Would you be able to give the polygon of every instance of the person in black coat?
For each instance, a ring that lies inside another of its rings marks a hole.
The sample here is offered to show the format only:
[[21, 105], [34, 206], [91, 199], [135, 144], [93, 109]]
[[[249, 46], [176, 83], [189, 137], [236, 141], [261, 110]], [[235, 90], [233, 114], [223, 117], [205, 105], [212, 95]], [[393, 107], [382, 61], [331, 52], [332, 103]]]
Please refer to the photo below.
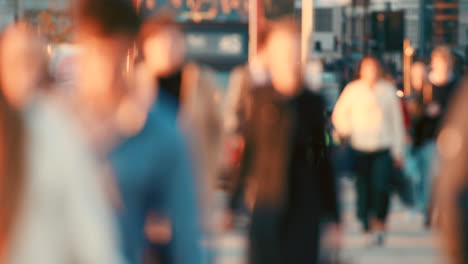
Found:
[[267, 39], [267, 67], [270, 74], [271, 84], [251, 89], [253, 102], [245, 136], [245, 150], [241, 167], [241, 178], [231, 203], [231, 209], [238, 208], [244, 197], [252, 212], [249, 233], [249, 264], [273, 264], [278, 263], [313, 264], [318, 262], [320, 233], [322, 220], [326, 218], [338, 222], [338, 214], [335, 184], [325, 139], [325, 112], [321, 98], [317, 95], [305, 89], [301, 81], [299, 58], [299, 32], [293, 22], [285, 20], [273, 25]]
[[447, 116], [447, 112], [453, 100], [459, 85], [459, 78], [454, 70], [454, 58], [449, 48], [443, 46], [435, 48], [431, 55], [431, 66], [432, 70], [429, 75], [430, 88], [424, 96], [426, 100], [423, 106], [422, 114], [414, 124], [413, 133], [414, 140], [413, 144], [415, 148], [414, 152], [419, 158], [422, 187], [418, 195], [423, 205], [423, 210], [426, 214], [425, 225], [429, 228], [432, 211], [432, 195], [435, 170], [437, 169], [437, 159], [438, 153], [436, 145], [436, 140], [439, 136], [441, 127]]

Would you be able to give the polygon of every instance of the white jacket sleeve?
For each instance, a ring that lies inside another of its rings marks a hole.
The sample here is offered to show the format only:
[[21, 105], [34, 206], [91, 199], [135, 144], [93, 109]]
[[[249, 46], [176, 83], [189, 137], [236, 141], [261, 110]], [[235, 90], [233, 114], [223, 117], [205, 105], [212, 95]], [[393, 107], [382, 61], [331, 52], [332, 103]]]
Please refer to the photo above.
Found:
[[403, 116], [402, 106], [399, 99], [396, 94], [396, 88], [392, 86], [389, 93], [390, 93], [388, 97], [389, 103], [390, 118], [391, 118], [390, 122], [392, 130], [391, 133], [392, 142], [391, 147], [391, 154], [394, 159], [400, 159], [400, 160], [404, 158], [405, 140], [405, 129], [404, 125]]
[[339, 98], [334, 108], [332, 116], [332, 121], [335, 128], [338, 133], [342, 137], [349, 137], [352, 129], [350, 119], [350, 113], [352, 106], [352, 95], [351, 86], [349, 85], [345, 87], [345, 88]]

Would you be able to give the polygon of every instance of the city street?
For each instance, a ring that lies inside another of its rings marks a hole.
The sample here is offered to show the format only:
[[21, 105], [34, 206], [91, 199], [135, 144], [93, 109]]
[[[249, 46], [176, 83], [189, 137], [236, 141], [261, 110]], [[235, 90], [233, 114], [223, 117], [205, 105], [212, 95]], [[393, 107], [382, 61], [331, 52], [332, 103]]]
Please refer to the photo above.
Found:
[[[344, 217], [345, 225], [344, 248], [342, 252], [342, 259], [351, 264], [441, 264], [445, 263], [439, 253], [436, 236], [431, 232], [424, 230], [422, 216], [418, 214], [410, 215], [408, 211], [400, 205], [398, 199], [394, 199], [392, 203], [392, 212], [389, 219], [389, 233], [385, 246], [381, 248], [370, 248], [366, 246], [364, 237], [360, 231], [360, 227], [354, 215], [354, 194], [353, 183], [348, 180], [344, 180], [341, 185], [343, 190], [342, 195], [344, 199], [343, 207], [345, 212]], [[220, 251], [217, 264], [242, 264], [245, 250], [245, 241], [241, 232], [237, 231], [223, 236], [218, 244]]]

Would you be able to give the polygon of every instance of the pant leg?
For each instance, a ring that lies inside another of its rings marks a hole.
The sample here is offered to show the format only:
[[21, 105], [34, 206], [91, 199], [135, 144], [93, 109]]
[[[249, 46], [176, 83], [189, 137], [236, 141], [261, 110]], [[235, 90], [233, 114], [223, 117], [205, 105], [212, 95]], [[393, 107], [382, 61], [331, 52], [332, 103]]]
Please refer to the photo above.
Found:
[[284, 249], [281, 247], [279, 234], [281, 225], [280, 213], [278, 208], [272, 208], [260, 206], [256, 206], [252, 215], [251, 224], [249, 232], [248, 264], [281, 264], [282, 254]]
[[407, 175], [411, 185], [411, 196], [413, 203], [413, 208], [418, 210], [422, 208], [420, 208], [420, 200], [419, 196], [420, 192], [419, 188], [421, 179], [421, 173], [419, 165], [418, 154], [418, 147], [412, 146], [407, 148], [405, 156], [404, 172], [406, 176]]
[[362, 224], [365, 231], [370, 231], [369, 214], [370, 203], [369, 199], [370, 193], [370, 182], [369, 157], [367, 154], [361, 153], [356, 152], [355, 156], [356, 170], [356, 180], [357, 202], [357, 213], [358, 217]]
[[415, 150], [413, 154], [413, 157], [415, 165], [416, 170], [418, 171], [417, 178], [415, 178], [415, 185], [414, 189], [415, 203], [416, 207], [420, 212], [424, 211], [425, 206], [424, 189], [423, 187], [425, 183], [426, 179], [425, 172], [425, 166], [426, 168], [423, 152], [423, 148], [422, 146], [418, 146]]
[[431, 197], [433, 177], [435, 165], [434, 166], [435, 158], [435, 142], [429, 142], [421, 147], [420, 154], [420, 165], [422, 174], [421, 177], [421, 184], [420, 188], [421, 192], [421, 208], [424, 213], [428, 210]]
[[371, 178], [371, 215], [376, 218], [376, 219], [385, 223], [388, 214], [390, 199], [390, 183], [391, 177], [394, 172], [393, 162], [391, 157], [390, 152], [384, 152], [375, 154], [371, 166]]

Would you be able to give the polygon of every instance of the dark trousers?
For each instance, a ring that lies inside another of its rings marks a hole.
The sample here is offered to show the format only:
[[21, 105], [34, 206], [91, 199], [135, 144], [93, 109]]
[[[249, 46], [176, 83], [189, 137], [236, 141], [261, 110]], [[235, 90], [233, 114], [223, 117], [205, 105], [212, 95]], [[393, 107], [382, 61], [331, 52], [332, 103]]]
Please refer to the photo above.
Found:
[[278, 208], [272, 208], [260, 206], [257, 205], [252, 214], [250, 230], [249, 231], [249, 264], [281, 264], [282, 251], [280, 229], [281, 231], [281, 210]]
[[389, 207], [390, 195], [390, 182], [393, 171], [393, 163], [389, 150], [374, 152], [369, 153], [365, 152], [355, 151], [356, 175], [357, 203], [358, 216], [363, 225], [364, 231], [370, 231], [370, 220], [373, 219], [378, 220], [385, 223], [387, 216]]

